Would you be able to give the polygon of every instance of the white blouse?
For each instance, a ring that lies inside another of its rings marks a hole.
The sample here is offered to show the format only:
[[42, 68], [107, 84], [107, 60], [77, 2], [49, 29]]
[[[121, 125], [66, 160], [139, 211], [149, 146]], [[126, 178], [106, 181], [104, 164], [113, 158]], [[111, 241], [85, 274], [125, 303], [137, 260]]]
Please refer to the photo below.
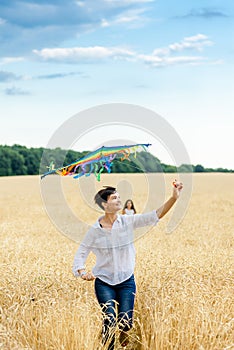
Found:
[[79, 276], [78, 270], [85, 268], [85, 263], [89, 253], [92, 251], [96, 257], [96, 264], [92, 271], [94, 276], [111, 285], [116, 285], [128, 279], [133, 274], [135, 265], [135, 260], [134, 235], [133, 230], [140, 227], [150, 226], [156, 225], [159, 220], [155, 210], [149, 213], [130, 215], [118, 215], [113, 225], [111, 230], [104, 229], [100, 225], [99, 220], [88, 230], [75, 255], [72, 271], [75, 276]]
[[135, 213], [133, 209], [131, 209], [125, 208], [124, 211], [126, 215], [134, 215]]

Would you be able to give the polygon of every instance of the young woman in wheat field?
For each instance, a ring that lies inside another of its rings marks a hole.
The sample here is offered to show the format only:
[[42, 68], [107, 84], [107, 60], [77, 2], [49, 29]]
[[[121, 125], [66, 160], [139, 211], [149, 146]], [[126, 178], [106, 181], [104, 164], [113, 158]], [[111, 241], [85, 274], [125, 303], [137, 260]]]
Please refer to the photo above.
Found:
[[[119, 215], [118, 213], [122, 207], [120, 196], [114, 187], [105, 187], [98, 192], [95, 196], [95, 203], [104, 211], [104, 215], [99, 218], [89, 230], [80, 245], [75, 256], [73, 266], [73, 272], [75, 276], [80, 277], [84, 280], [89, 281], [95, 280], [95, 293], [104, 315], [102, 337], [103, 344], [109, 343], [108, 349], [113, 350], [115, 341], [114, 328], [118, 325], [120, 332], [119, 342], [124, 348], [128, 343], [128, 332], [131, 328], [133, 323], [133, 313], [136, 288], [134, 277], [135, 256], [134, 239], [133, 232], [135, 228], [154, 225], [169, 211], [179, 197], [181, 191], [183, 187], [182, 183], [175, 183], [173, 189], [171, 197], [158, 209], [148, 213], [131, 215]], [[85, 270], [85, 264], [88, 254], [92, 251], [96, 256], [96, 264], [90, 273]]]

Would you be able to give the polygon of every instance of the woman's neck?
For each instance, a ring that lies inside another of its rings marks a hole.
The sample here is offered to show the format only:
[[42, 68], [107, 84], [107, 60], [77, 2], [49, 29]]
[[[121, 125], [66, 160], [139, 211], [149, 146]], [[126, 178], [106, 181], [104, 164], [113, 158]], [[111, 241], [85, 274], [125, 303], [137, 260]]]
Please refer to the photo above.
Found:
[[109, 230], [110, 229], [112, 228], [113, 224], [117, 218], [117, 214], [115, 213], [105, 213], [105, 214], [100, 220], [101, 227]]
[[117, 218], [117, 214], [115, 213], [105, 213], [105, 214], [102, 219], [102, 221], [103, 219], [105, 223], [110, 224], [112, 225]]

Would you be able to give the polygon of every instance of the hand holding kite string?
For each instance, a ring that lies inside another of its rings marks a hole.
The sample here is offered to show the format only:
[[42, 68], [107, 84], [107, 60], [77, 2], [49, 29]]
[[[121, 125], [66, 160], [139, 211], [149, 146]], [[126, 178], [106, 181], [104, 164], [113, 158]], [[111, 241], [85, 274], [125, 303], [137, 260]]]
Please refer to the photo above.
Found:
[[172, 184], [174, 184], [172, 185], [176, 188], [179, 188], [182, 184], [183, 183], [179, 182], [175, 179]]
[[174, 187], [177, 188], [178, 184], [177, 180], [175, 179], [172, 184], [173, 184]]
[[128, 160], [130, 161], [129, 156], [133, 152], [136, 159], [136, 152], [140, 149], [146, 151], [148, 146], [151, 144], [135, 144], [131, 145], [108, 147], [103, 146], [95, 151], [88, 154], [82, 158], [66, 166], [55, 169], [50, 167], [48, 172], [44, 173], [41, 177], [42, 180], [46, 175], [54, 174], [58, 174], [62, 176], [72, 175], [75, 179], [80, 177], [84, 175], [89, 176], [92, 172], [96, 177], [99, 182], [100, 181], [100, 177], [105, 168], [109, 174], [114, 160], [119, 158], [121, 161]]
[[173, 197], [176, 199], [178, 199], [179, 196], [182, 189], [183, 189], [183, 185], [180, 181], [179, 183], [176, 179], [173, 182]]

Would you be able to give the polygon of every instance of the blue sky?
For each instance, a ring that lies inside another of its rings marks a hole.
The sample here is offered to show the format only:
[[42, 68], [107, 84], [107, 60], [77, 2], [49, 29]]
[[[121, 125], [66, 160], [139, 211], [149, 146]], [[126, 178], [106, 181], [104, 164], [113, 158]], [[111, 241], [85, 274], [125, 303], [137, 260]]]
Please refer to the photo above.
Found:
[[[54, 0], [1, 0], [0, 7], [0, 103], [1, 107], [0, 130], [0, 144], [10, 145], [17, 143], [31, 147], [45, 146], [55, 130], [70, 117], [83, 110], [97, 105], [115, 102], [135, 104], [151, 109], [166, 119], [177, 131], [184, 143], [194, 165], [200, 163], [208, 167], [225, 167], [234, 169], [233, 150], [234, 114], [234, 76], [233, 71], [234, 45], [234, 3], [230, 0], [198, 0], [194, 1], [156, 0], [98, 0], [92, 1]], [[95, 145], [91, 142], [96, 138], [93, 133], [91, 138], [86, 137], [81, 147], [92, 149]], [[163, 161], [168, 161], [166, 154], [160, 153], [159, 158]]]

